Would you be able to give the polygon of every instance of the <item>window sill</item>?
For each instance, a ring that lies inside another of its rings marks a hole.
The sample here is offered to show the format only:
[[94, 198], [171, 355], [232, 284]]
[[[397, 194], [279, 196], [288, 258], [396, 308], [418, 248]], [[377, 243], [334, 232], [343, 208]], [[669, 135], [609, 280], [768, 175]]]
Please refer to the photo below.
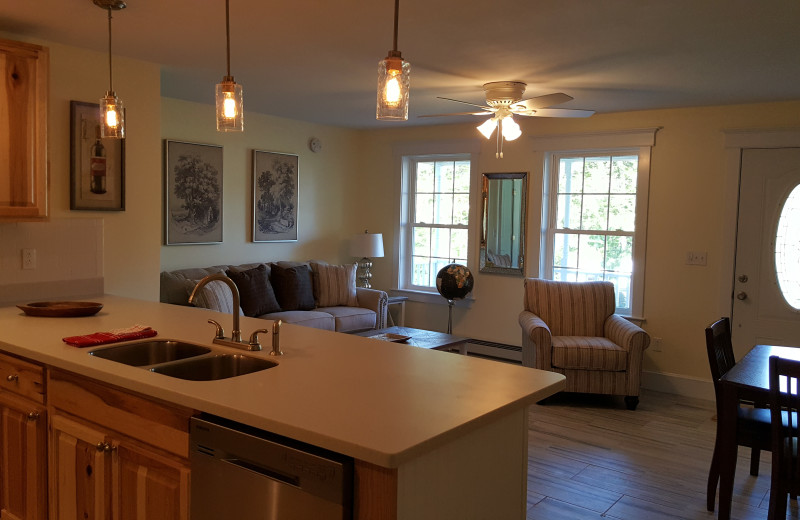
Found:
[[[408, 301], [422, 303], [444, 305], [448, 305], [448, 301], [437, 292], [430, 292], [400, 289], [393, 289], [388, 292], [392, 295], [408, 297]], [[455, 300], [454, 305], [457, 307], [470, 308], [475, 299], [471, 295], [461, 300]]]

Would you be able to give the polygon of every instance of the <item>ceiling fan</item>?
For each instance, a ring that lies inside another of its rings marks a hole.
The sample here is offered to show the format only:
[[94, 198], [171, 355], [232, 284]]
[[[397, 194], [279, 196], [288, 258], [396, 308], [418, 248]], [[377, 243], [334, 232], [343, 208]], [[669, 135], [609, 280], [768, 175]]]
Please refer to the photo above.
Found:
[[522, 99], [527, 85], [523, 82], [517, 81], [488, 82], [483, 85], [486, 99], [486, 105], [480, 105], [469, 102], [443, 97], [438, 98], [478, 107], [481, 111], [424, 115], [419, 117], [435, 117], [465, 115], [491, 115], [492, 117], [479, 126], [478, 129], [488, 140], [499, 125], [497, 136], [498, 146], [496, 154], [496, 158], [503, 158], [502, 146], [503, 140], [514, 140], [522, 134], [519, 126], [513, 119], [513, 115], [543, 117], [590, 117], [595, 111], [557, 108], [548, 108], [572, 100], [572, 96], [562, 93], [557, 93]]

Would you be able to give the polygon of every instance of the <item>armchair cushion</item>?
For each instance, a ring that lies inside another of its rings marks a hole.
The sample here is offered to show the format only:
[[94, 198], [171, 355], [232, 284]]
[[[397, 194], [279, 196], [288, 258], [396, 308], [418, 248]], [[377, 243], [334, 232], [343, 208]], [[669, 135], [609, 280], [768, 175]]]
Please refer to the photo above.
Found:
[[604, 337], [560, 336], [552, 337], [553, 348], [552, 353], [552, 367], [567, 369], [597, 370], [612, 371], [623, 371], [627, 369], [628, 352], [612, 341]]

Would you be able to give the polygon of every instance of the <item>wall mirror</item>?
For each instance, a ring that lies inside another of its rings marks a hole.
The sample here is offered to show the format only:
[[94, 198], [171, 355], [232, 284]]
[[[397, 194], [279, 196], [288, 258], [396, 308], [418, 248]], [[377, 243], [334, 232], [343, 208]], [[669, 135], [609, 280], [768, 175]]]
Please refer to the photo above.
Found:
[[480, 272], [519, 275], [524, 275], [524, 239], [526, 232], [527, 172], [521, 173], [483, 173], [480, 254]]

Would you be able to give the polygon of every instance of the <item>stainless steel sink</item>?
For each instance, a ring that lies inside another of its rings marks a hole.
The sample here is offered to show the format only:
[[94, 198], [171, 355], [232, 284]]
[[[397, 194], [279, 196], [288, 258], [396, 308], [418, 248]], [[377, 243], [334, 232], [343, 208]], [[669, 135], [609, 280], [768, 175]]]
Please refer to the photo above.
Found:
[[268, 369], [277, 366], [277, 363], [264, 359], [246, 356], [239, 354], [225, 354], [205, 356], [178, 362], [151, 367], [150, 371], [177, 378], [196, 381], [208, 381], [228, 378]]
[[210, 348], [180, 341], [163, 339], [158, 339], [101, 348], [90, 351], [90, 355], [133, 366], [145, 366], [152, 365], [190, 358], [211, 352]]

